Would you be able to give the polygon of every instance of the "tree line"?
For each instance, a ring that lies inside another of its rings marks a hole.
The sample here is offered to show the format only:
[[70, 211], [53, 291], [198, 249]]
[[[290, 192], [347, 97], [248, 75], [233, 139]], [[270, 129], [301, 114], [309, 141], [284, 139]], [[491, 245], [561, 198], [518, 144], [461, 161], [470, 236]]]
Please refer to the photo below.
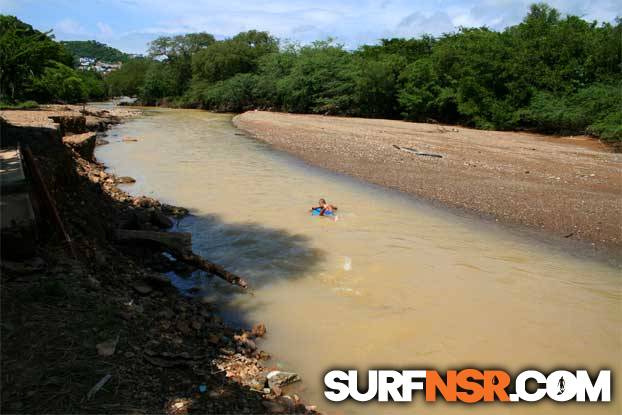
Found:
[[[250, 30], [223, 40], [217, 40], [209, 33], [199, 33], [159, 38], [151, 43], [147, 57], [128, 60], [122, 68], [105, 77], [105, 94], [138, 96], [144, 104], [184, 107], [236, 112], [252, 109], [262, 109], [292, 112], [400, 119], [465, 125], [483, 129], [528, 130], [562, 134], [591, 134], [607, 140], [622, 140], [622, 19], [617, 19], [615, 24], [590, 22], [576, 16], [561, 16], [558, 11], [544, 4], [534, 4], [520, 23], [500, 31], [483, 28], [463, 28], [439, 37], [425, 36], [409, 39], [395, 38], [349, 50], [330, 39], [306, 45], [283, 43], [266, 32]], [[42, 97], [25, 92], [22, 97]]]
[[266, 32], [250, 31], [219, 41], [205, 33], [160, 38], [153, 42], [149, 51], [150, 60], [138, 61], [109, 76], [110, 86], [115, 94], [137, 94], [144, 103], [237, 112], [255, 108], [284, 111], [455, 123], [485, 129], [523, 129], [562, 134], [592, 134], [608, 140], [622, 140], [622, 21], [618, 19], [616, 24], [589, 22], [575, 16], [562, 17], [558, 11], [544, 4], [533, 4], [521, 23], [499, 32], [484, 28], [464, 28], [437, 38], [426, 36], [414, 39], [382, 39], [378, 45], [365, 45], [351, 52], [332, 40], [318, 41], [309, 45], [283, 44]]

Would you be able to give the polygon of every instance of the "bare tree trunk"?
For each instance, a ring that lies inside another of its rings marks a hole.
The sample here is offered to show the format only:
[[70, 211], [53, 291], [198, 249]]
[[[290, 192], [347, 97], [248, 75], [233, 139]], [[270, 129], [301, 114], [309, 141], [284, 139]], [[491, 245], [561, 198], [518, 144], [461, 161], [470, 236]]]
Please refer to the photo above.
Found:
[[239, 286], [246, 289], [248, 285], [244, 279], [228, 271], [218, 264], [213, 263], [194, 253], [191, 249], [191, 234], [183, 232], [166, 232], [135, 230], [118, 229], [116, 234], [117, 240], [139, 240], [153, 242], [163, 247], [173, 256], [179, 261], [188, 264], [217, 276], [232, 284]]

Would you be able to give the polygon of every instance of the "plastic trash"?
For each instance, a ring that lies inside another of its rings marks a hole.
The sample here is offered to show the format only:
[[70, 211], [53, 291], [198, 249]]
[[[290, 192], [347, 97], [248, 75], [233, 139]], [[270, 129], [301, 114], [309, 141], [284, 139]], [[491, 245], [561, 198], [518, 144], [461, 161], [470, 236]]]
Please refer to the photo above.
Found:
[[352, 268], [352, 262], [351, 258], [346, 256], [345, 258], [344, 256], [344, 262], [343, 269], [346, 271], [350, 271]]

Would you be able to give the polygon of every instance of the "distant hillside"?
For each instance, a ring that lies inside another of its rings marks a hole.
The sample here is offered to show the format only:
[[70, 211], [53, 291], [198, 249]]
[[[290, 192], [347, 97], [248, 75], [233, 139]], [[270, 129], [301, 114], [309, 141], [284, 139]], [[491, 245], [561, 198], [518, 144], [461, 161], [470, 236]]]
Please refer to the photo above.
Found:
[[61, 41], [62, 44], [70, 54], [74, 57], [74, 61], [77, 61], [81, 57], [88, 57], [107, 62], [115, 62], [119, 61], [124, 62], [128, 60], [129, 55], [119, 50], [93, 40], [87, 41]]

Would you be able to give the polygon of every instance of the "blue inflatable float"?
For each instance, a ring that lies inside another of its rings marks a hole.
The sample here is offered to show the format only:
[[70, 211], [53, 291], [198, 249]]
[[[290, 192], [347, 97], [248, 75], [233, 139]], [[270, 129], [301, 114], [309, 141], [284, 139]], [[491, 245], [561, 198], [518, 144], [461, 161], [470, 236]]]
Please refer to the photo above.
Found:
[[[319, 216], [321, 211], [321, 208], [314, 208], [316, 209], [312, 209], [311, 214], [312, 212], [312, 216]], [[332, 211], [325, 211], [323, 216], [334, 216], [334, 212]]]

